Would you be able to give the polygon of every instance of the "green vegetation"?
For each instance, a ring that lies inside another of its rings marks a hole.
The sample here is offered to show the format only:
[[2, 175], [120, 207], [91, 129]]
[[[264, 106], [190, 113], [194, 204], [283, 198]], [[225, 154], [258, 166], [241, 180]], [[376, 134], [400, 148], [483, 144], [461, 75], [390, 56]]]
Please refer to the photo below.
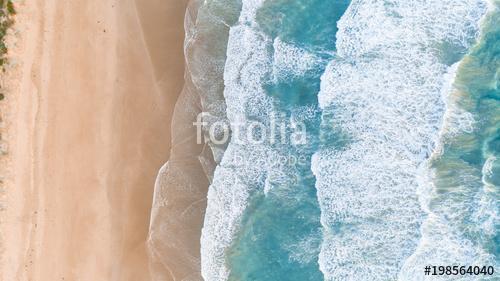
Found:
[[13, 4], [11, 0], [9, 0], [7, 3], [7, 11], [9, 15], [15, 15], [16, 13], [15, 9], [14, 8]]
[[0, 66], [4, 71], [4, 65], [6, 61], [6, 56], [8, 51], [7, 47], [5, 43], [5, 37], [9, 28], [13, 25], [14, 21], [13, 17], [16, 13], [12, 0], [0, 0]]
[[[14, 21], [14, 16], [16, 13], [12, 0], [0, 0], [0, 67], [3, 72], [5, 72], [5, 64], [7, 60], [7, 56], [8, 50], [5, 42], [5, 38], [7, 34], [8, 29], [13, 25]], [[5, 96], [3, 93], [0, 93], [0, 101], [4, 100]]]

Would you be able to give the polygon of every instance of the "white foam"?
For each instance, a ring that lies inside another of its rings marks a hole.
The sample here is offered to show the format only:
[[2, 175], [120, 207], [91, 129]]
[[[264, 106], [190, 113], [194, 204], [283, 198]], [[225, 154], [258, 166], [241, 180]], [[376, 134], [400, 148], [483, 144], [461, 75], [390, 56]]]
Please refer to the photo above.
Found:
[[289, 80], [290, 78], [303, 76], [309, 71], [317, 69], [321, 67], [322, 59], [315, 55], [303, 49], [284, 42], [279, 38], [275, 38], [273, 46], [274, 50], [273, 69], [273, 77], [275, 81], [285, 80]]
[[[331, 62], [323, 75], [319, 101], [324, 113], [323, 126], [350, 140], [345, 147], [326, 148], [316, 153], [313, 159], [313, 170], [317, 178], [318, 195], [322, 211], [322, 223], [325, 229], [324, 240], [320, 256], [320, 267], [325, 276], [325, 280], [394, 280], [408, 257], [415, 251], [420, 239], [420, 227], [425, 217], [417, 195], [418, 179], [426, 161], [435, 147], [445, 109], [445, 105], [440, 94], [447, 82], [448, 67], [440, 61], [438, 47], [444, 42], [465, 48], [472, 42], [477, 32], [479, 19], [484, 12], [485, 2], [478, 0], [421, 0], [417, 1], [395, 0], [391, 1], [359, 0], [352, 3], [338, 24], [337, 45], [338, 58]], [[404, 274], [402, 280], [415, 280]]]
[[[219, 281], [226, 280], [229, 276], [229, 270], [226, 266], [226, 250], [230, 246], [238, 227], [243, 213], [248, 204], [249, 198], [255, 189], [264, 187], [266, 180], [267, 166], [255, 164], [268, 157], [269, 148], [264, 145], [256, 145], [248, 144], [243, 137], [240, 144], [232, 140], [228, 147], [220, 164], [216, 170], [213, 182], [209, 189], [207, 207], [201, 240], [202, 272], [203, 278], [208, 281]], [[227, 115], [231, 125], [237, 124], [244, 129], [248, 127], [243, 125], [255, 120], [265, 123], [271, 113], [272, 105], [270, 98], [266, 95], [262, 87], [265, 78], [270, 74], [272, 62], [272, 55], [271, 51], [272, 40], [256, 29], [255, 14], [257, 9], [264, 1], [247, 0], [243, 2], [242, 9], [238, 25], [231, 28], [230, 31], [224, 77], [225, 85], [224, 95], [227, 103]]]
[[[462, 97], [463, 93], [456, 90], [453, 85], [459, 63], [457, 63], [451, 67], [449, 72], [445, 76], [445, 78], [448, 82], [442, 92], [442, 97], [446, 105], [446, 111], [443, 120], [443, 124], [440, 133], [440, 139], [449, 139], [454, 137], [461, 133], [471, 133], [476, 122], [474, 116], [470, 113], [459, 107], [457, 103]], [[440, 145], [438, 151], [443, 150]], [[439, 142], [443, 144], [443, 141]]]
[[[428, 167], [422, 174], [423, 184], [421, 190], [422, 206], [428, 215], [421, 229], [422, 237], [417, 248], [411, 257], [407, 260], [400, 273], [400, 280], [424, 280], [420, 269], [429, 264], [435, 264], [486, 265], [498, 267], [498, 259], [485, 247], [496, 233], [496, 227], [499, 223], [498, 188], [488, 182], [491, 170], [496, 159], [492, 156], [484, 155], [487, 159], [481, 171], [461, 160], [449, 157], [445, 166]], [[454, 88], [451, 83], [449, 87], [445, 88], [443, 97], [446, 102], [446, 111], [443, 121], [443, 125], [439, 133], [439, 142], [432, 156], [430, 164], [445, 156], [445, 145], [459, 136], [472, 133], [476, 126], [473, 114], [460, 107], [457, 102], [464, 99], [468, 93], [461, 92]], [[435, 184], [436, 180], [440, 180], [449, 190], [444, 193], [439, 193]], [[459, 176], [442, 174], [443, 169], [448, 170], [452, 167]], [[494, 276], [483, 276], [480, 280], [496, 280]], [[456, 277], [445, 277], [441, 280], [457, 280]], [[487, 16], [483, 16], [478, 22], [482, 22]], [[454, 77], [455, 68], [449, 75]], [[438, 177], [437, 172], [442, 172]]]
[[[262, 180], [265, 173], [265, 167], [254, 165], [242, 165], [242, 162], [256, 163], [258, 159], [265, 157], [267, 151], [265, 147], [255, 147], [250, 145], [230, 143], [220, 165], [216, 170], [214, 181], [209, 190], [207, 208], [201, 241], [202, 265], [202, 275], [205, 280], [227, 280], [229, 273], [225, 263], [225, 251], [230, 245], [248, 201], [251, 191], [257, 187]], [[270, 64], [270, 57], [266, 50], [267, 43], [261, 35], [255, 32], [249, 26], [242, 25], [231, 28], [228, 49], [228, 58], [225, 71], [225, 95], [227, 102], [227, 113], [229, 120], [233, 123], [242, 123], [249, 122], [248, 115], [258, 119], [265, 112], [264, 108], [271, 108], [270, 101], [261, 87], [264, 73], [260, 72], [267, 69]], [[240, 155], [242, 159], [235, 159]]]
[[297, 242], [287, 246], [286, 250], [289, 252], [289, 256], [291, 260], [303, 264], [305, 264], [313, 262], [317, 259], [318, 247], [320, 240], [320, 236], [309, 236]]

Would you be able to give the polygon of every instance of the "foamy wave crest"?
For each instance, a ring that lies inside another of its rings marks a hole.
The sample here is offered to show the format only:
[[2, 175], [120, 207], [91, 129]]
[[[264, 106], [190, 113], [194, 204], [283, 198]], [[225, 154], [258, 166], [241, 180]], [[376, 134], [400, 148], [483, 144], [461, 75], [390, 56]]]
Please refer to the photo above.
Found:
[[[406, 262], [400, 274], [400, 280], [425, 280], [419, 271], [426, 265], [430, 264], [463, 265], [488, 265], [496, 268], [500, 265], [492, 243], [498, 234], [498, 226], [500, 222], [500, 212], [498, 203], [499, 193], [498, 183], [492, 182], [495, 167], [500, 167], [494, 154], [486, 149], [474, 156], [486, 159], [482, 166], [464, 158], [476, 146], [480, 146], [478, 139], [482, 133], [480, 127], [474, 119], [482, 118], [484, 119], [495, 118], [486, 111], [484, 116], [476, 116], [479, 112], [469, 112], [466, 105], [474, 104], [480, 96], [474, 96], [474, 92], [466, 93], [453, 86], [448, 88], [445, 96], [447, 107], [443, 125], [440, 132], [440, 141], [423, 176], [426, 190], [421, 192], [422, 204], [428, 215], [421, 229], [422, 238], [415, 252]], [[441, 280], [497, 280], [498, 276], [465, 277], [459, 278], [445, 275]], [[478, 73], [476, 68], [482, 65], [463, 61], [465, 76], [472, 71]], [[464, 83], [457, 79], [454, 85]]]
[[442, 97], [446, 105], [446, 111], [444, 116], [439, 139], [441, 140], [437, 145], [437, 147], [434, 152], [435, 154], [440, 155], [443, 151], [443, 144], [445, 143], [445, 139], [450, 139], [461, 133], [470, 133], [473, 131], [473, 127], [476, 121], [473, 115], [460, 107], [458, 105], [459, 100], [463, 98], [463, 94], [455, 90], [453, 84], [455, 80], [459, 64], [460, 63], [455, 63], [449, 70], [447, 74], [445, 74], [445, 78], [448, 82], [442, 90]]
[[420, 239], [420, 228], [425, 217], [417, 195], [418, 178], [435, 146], [445, 110], [445, 104], [440, 94], [447, 83], [448, 61], [443, 55], [445, 46], [461, 53], [472, 43], [477, 33], [479, 20], [486, 8], [483, 0], [427, 0], [415, 1], [397, 0], [391, 1], [359, 0], [353, 1], [339, 23], [337, 50], [339, 57], [330, 63], [323, 76], [319, 100], [323, 113], [323, 132], [335, 136], [335, 141], [327, 142], [324, 148], [315, 154], [312, 167], [317, 179], [318, 195], [322, 212], [322, 223], [324, 227], [324, 239], [320, 255], [320, 266], [327, 280], [395, 280], [406, 259], [415, 251]]
[[284, 80], [305, 75], [309, 71], [314, 70], [319, 68], [322, 61], [322, 59], [315, 55], [303, 49], [284, 42], [279, 38], [275, 38], [273, 46], [275, 53], [273, 63], [273, 76], [276, 81]]
[[[265, 167], [261, 165], [239, 165], [240, 161], [236, 157], [243, 157], [245, 162], [256, 163], [267, 155], [266, 147], [253, 145], [230, 143], [219, 166], [217, 167], [213, 184], [209, 187], [206, 215], [201, 239], [202, 275], [205, 280], [210, 281], [228, 280], [229, 271], [226, 266], [225, 251], [231, 244], [252, 191], [260, 186], [264, 186]], [[224, 78], [226, 87], [224, 93], [227, 103], [227, 115], [231, 123], [244, 124], [253, 120], [265, 122], [268, 112], [272, 106], [270, 99], [265, 93], [262, 87], [264, 77], [271, 64], [271, 58], [268, 47], [271, 42], [261, 33], [255, 31], [255, 14], [257, 9], [263, 1], [243, 1], [239, 25], [231, 28], [230, 32]]]

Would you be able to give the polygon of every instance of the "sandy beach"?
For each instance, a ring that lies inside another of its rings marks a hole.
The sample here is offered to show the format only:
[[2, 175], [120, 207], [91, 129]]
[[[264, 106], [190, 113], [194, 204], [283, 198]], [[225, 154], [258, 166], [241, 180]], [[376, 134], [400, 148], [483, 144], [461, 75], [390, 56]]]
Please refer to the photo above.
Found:
[[1, 280], [32, 280], [36, 281], [75, 280], [150, 280], [145, 242], [147, 236], [153, 188], [158, 169], [168, 159], [170, 138], [170, 121], [174, 105], [183, 83], [183, 19], [186, 1], [176, 0], [163, 1], [159, 0], [91, 0], [87, 1], [28, 0], [18, 3], [14, 45], [10, 55], [15, 65], [7, 75], [9, 95], [3, 105], [4, 133], [9, 153], [2, 160], [4, 168], [4, 194], [2, 199], [4, 210], [1, 214], [2, 258], [0, 265]]

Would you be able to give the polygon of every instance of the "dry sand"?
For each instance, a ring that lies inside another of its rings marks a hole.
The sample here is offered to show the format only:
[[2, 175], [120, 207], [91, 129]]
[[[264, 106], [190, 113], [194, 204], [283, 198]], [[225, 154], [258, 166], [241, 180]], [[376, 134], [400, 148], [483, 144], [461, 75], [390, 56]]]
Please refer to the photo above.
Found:
[[3, 253], [0, 265], [0, 280], [26, 280], [41, 281], [74, 280], [94, 281], [105, 280], [150, 280], [145, 243], [148, 229], [153, 187], [157, 170], [168, 158], [170, 134], [170, 119], [176, 97], [181, 90], [183, 82], [183, 19], [186, 1], [179, 0], [38, 0], [27, 0], [18, 4], [18, 15], [16, 27], [19, 31], [17, 44], [12, 53], [12, 60], [19, 64], [8, 76], [10, 96], [5, 103], [11, 109], [6, 111], [6, 129], [9, 146], [8, 166], [3, 169], [6, 176], [4, 202], [6, 209], [1, 215]]

